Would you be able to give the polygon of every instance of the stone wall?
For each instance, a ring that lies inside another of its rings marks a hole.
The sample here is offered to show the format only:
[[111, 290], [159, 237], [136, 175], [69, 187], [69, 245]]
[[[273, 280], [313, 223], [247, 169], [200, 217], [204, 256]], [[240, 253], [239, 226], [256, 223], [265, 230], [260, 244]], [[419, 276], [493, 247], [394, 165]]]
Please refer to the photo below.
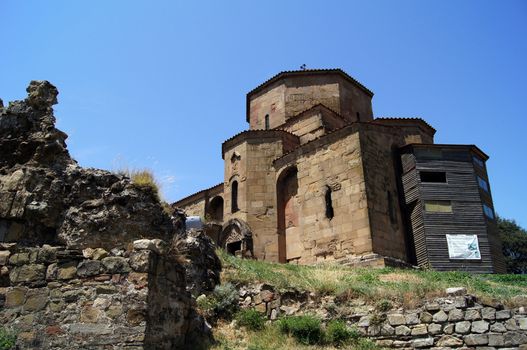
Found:
[[382, 312], [360, 300], [343, 301], [331, 296], [320, 297], [314, 294], [295, 290], [278, 292], [273, 286], [262, 284], [239, 286], [239, 303], [241, 308], [253, 308], [265, 314], [271, 321], [285, 315], [316, 314], [325, 321], [337, 318], [345, 320], [350, 327], [354, 327], [364, 336], [373, 338], [381, 347], [405, 349], [432, 349], [436, 350], [463, 349], [493, 350], [498, 349], [527, 349], [527, 296], [518, 296], [518, 301], [522, 306], [511, 309], [505, 308], [499, 304], [490, 304], [479, 303], [476, 297], [467, 294], [463, 288], [452, 288], [449, 296], [435, 299], [425, 303], [420, 307], [411, 310], [400, 308]]
[[[300, 240], [301, 245], [297, 261], [299, 263], [310, 263], [338, 259], [348, 256], [353, 256], [365, 254], [372, 252], [364, 176], [362, 167], [359, 135], [349, 127], [327, 136], [325, 142], [317, 147], [316, 141], [306, 145], [306, 149], [288, 155], [274, 163], [278, 168], [278, 174], [292, 165], [297, 166], [298, 191], [296, 200], [299, 206], [299, 225], [302, 229]], [[334, 217], [330, 219], [326, 215], [325, 193], [329, 185], [332, 191], [332, 204], [334, 212]]]
[[192, 333], [200, 321], [193, 312], [190, 296], [185, 291], [185, 271], [170, 255], [164, 254], [162, 241], [142, 240], [135, 248], [128, 251], [116, 249], [109, 252], [101, 248], [88, 248], [83, 251], [49, 246], [26, 248], [4, 243], [0, 247], [1, 282], [0, 295], [0, 323], [12, 328], [18, 333], [17, 345], [24, 349], [108, 348], [153, 348], [162, 349], [185, 348], [193, 339]]
[[205, 339], [202, 321], [193, 311], [194, 304], [187, 289], [184, 266], [176, 257], [180, 253], [176, 250], [167, 251], [163, 243], [182, 233], [181, 218], [175, 213], [171, 216], [164, 211], [154, 187], [137, 184], [126, 176], [96, 169], [84, 169], [68, 154], [65, 141], [68, 136], [56, 128], [52, 105], [57, 103], [58, 90], [47, 81], [32, 81], [27, 89], [28, 96], [25, 100], [10, 102], [7, 108], [0, 107], [0, 221], [0, 323], [3, 327], [12, 328], [18, 333], [18, 347], [22, 349], [59, 349], [146, 348], [151, 349], [196, 348], [194, 343]]

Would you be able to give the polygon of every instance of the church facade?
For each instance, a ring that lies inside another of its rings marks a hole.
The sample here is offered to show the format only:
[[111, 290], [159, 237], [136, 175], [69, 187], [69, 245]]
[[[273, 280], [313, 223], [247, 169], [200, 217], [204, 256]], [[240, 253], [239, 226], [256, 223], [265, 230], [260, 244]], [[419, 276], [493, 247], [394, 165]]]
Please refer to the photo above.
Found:
[[275, 262], [307, 264], [333, 261], [351, 265], [382, 266], [409, 264], [441, 270], [459, 270], [484, 273], [506, 272], [498, 234], [486, 166], [487, 155], [474, 145], [456, 145], [434, 144], [435, 129], [420, 118], [374, 118], [372, 110], [372, 92], [340, 69], [290, 71], [279, 73], [248, 93], [246, 118], [250, 128], [223, 142], [224, 178], [222, 183], [177, 201], [173, 206], [184, 209], [188, 215], [202, 216], [208, 223], [207, 230], [216, 243], [234, 254]]

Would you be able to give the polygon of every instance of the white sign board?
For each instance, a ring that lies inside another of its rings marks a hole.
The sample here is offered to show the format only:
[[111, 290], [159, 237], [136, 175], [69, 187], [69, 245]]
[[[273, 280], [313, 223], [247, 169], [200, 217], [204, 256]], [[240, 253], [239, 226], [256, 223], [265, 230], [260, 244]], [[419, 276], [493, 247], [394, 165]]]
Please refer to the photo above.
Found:
[[446, 234], [447, 241], [449, 254], [449, 259], [456, 259], [477, 260], [481, 259], [477, 235], [466, 235], [458, 234], [454, 235]]

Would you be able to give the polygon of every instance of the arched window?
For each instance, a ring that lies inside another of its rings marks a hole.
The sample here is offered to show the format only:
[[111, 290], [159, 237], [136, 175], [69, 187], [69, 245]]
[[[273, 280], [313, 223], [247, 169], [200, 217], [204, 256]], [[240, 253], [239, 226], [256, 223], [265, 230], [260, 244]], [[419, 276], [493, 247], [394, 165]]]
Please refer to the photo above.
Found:
[[357, 112], [356, 111], [357, 121], [360, 121], [360, 114], [361, 113]]
[[334, 216], [334, 212], [332, 204], [332, 191], [331, 187], [327, 186], [326, 187], [325, 197], [326, 207], [326, 216], [330, 221]]
[[270, 126], [269, 115], [267, 114], [264, 119], [265, 119], [265, 130], [269, 130], [270, 128]]
[[238, 205], [238, 183], [237, 181], [233, 181], [231, 187], [231, 212], [233, 213], [239, 210]]

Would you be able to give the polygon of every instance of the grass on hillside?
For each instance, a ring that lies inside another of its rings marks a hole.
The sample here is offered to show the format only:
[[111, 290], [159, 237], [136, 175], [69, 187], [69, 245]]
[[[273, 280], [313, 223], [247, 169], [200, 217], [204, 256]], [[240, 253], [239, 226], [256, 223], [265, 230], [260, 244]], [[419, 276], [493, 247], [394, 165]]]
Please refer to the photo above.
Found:
[[383, 300], [389, 300], [406, 307], [415, 307], [425, 299], [442, 296], [447, 287], [465, 287], [469, 293], [477, 295], [480, 299], [489, 301], [494, 300], [501, 302], [509, 306], [516, 306], [512, 297], [522, 294], [527, 295], [527, 275], [506, 275], [472, 274], [464, 272], [441, 272], [425, 270], [386, 268], [379, 269], [346, 267], [339, 265], [327, 265], [309, 266], [273, 263], [237, 258], [218, 248], [217, 252], [223, 263], [222, 282], [240, 283], [244, 284], [259, 282], [271, 284], [280, 290], [296, 289], [302, 291], [314, 292], [323, 295], [336, 295], [345, 299], [358, 298], [372, 302]]
[[[293, 338], [281, 332], [277, 323], [269, 324], [265, 326], [263, 330], [255, 331], [249, 331], [243, 327], [236, 326], [224, 321], [218, 323], [214, 329], [214, 337], [217, 343], [211, 347], [210, 350], [302, 350], [337, 350], [334, 346], [312, 345], [307, 345], [301, 344]], [[337, 349], [375, 350], [379, 348], [373, 342], [366, 339], [360, 339], [356, 344], [340, 347]]]

